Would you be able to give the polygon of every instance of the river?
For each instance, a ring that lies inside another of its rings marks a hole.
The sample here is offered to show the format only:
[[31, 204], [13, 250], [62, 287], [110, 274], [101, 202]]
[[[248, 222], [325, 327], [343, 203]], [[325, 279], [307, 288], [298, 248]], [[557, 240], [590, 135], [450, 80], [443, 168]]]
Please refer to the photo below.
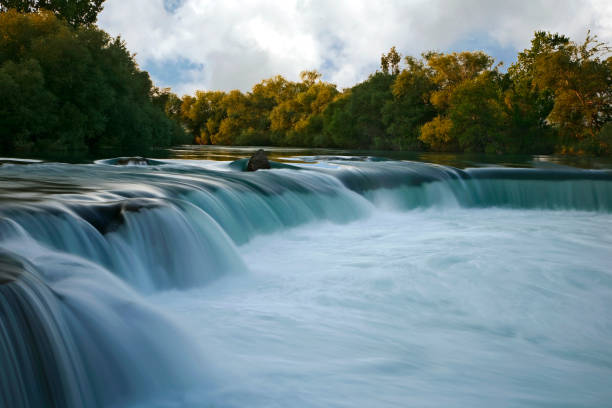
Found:
[[70, 164], [47, 161], [4, 161], [0, 171], [0, 407], [22, 407], [598, 407], [612, 405], [612, 170], [606, 161], [549, 157], [496, 157], [441, 155], [376, 155], [360, 152], [271, 149], [272, 170], [242, 172], [253, 149], [182, 147], [140, 165], [127, 165], [124, 159], [103, 159]]

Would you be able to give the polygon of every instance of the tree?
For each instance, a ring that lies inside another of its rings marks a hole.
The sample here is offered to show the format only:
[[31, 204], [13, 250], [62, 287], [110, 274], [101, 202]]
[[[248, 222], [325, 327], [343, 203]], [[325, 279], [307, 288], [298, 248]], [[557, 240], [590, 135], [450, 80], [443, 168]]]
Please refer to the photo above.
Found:
[[43, 72], [37, 60], [29, 59], [20, 62], [8, 61], [0, 66], [0, 93], [4, 102], [0, 106], [0, 151], [8, 151], [18, 148], [30, 148], [38, 136], [45, 135], [57, 119], [52, 112], [52, 108], [56, 103], [56, 98], [45, 88]]
[[387, 125], [383, 122], [382, 111], [387, 102], [393, 99], [391, 88], [395, 77], [381, 72], [375, 72], [365, 81], [356, 85], [339, 98], [335, 98], [334, 102], [330, 104], [323, 115], [324, 131], [327, 135], [328, 140], [332, 140], [335, 146], [351, 148], [367, 149], [376, 147], [377, 141], [382, 145], [387, 137]]
[[300, 74], [300, 78], [302, 81], [302, 85], [307, 89], [314, 85], [317, 81], [319, 81], [322, 76], [322, 74], [315, 70], [305, 70], [307, 71], [302, 71]]
[[210, 137], [213, 144], [229, 145], [234, 144], [243, 131], [249, 129], [252, 118], [249, 100], [247, 96], [238, 90], [234, 90], [223, 96], [221, 103], [221, 108], [225, 110], [226, 114], [225, 118], [220, 122], [218, 132]]
[[511, 153], [553, 153], [557, 137], [556, 131], [547, 120], [554, 104], [554, 93], [547, 89], [541, 90], [534, 86], [531, 77], [517, 78], [510, 73], [506, 73], [503, 77], [500, 86], [503, 91], [504, 105], [508, 121], [507, 151]]
[[[296, 145], [364, 149], [430, 150], [500, 153], [551, 153], [556, 148], [560, 151], [588, 151], [599, 154], [610, 153], [612, 141], [610, 134], [612, 113], [612, 57], [605, 58], [610, 48], [589, 35], [584, 44], [577, 45], [563, 35], [537, 32], [529, 48], [519, 53], [517, 61], [502, 75], [491, 57], [482, 52], [439, 53], [425, 52], [420, 59], [405, 57], [405, 69], [400, 70], [401, 57], [394, 47], [381, 57], [381, 69], [351, 88], [338, 92], [335, 85], [321, 81], [318, 71], [303, 71], [299, 82], [289, 81], [281, 76], [272, 77], [254, 85], [250, 92], [233, 91], [229, 93], [200, 92], [183, 98], [180, 108], [181, 122], [200, 143]], [[167, 107], [172, 99], [175, 112], [178, 101], [169, 97], [164, 104], [167, 116], [176, 117]], [[564, 140], [559, 143], [559, 133]]]
[[154, 87], [152, 91], [152, 100], [153, 104], [159, 111], [163, 111], [168, 118], [172, 120], [172, 145], [193, 143], [193, 139], [184, 130], [181, 123], [181, 109], [182, 101], [176, 94], [172, 93], [170, 88], [164, 88], [162, 89]]
[[508, 71], [513, 80], [525, 79], [529, 80], [533, 80], [539, 58], [543, 55], [552, 53], [561, 50], [570, 44], [570, 39], [563, 35], [556, 33], [554, 34], [542, 31], [536, 31], [531, 42], [531, 48], [524, 50], [518, 54], [516, 62], [509, 67]]
[[508, 123], [499, 86], [496, 82], [497, 72], [488, 71], [472, 79], [463, 81], [454, 90], [450, 98], [447, 116], [452, 124], [449, 131], [450, 137], [458, 141], [460, 149], [467, 152], [503, 153], [508, 151], [507, 145]]
[[195, 97], [188, 96], [184, 97], [181, 106], [181, 117], [185, 126], [192, 136], [194, 141], [199, 144], [214, 144], [213, 139], [218, 132], [221, 122], [227, 115], [226, 109], [222, 105], [222, 101], [226, 94], [221, 91], [197, 91]]
[[93, 25], [74, 28], [47, 11], [25, 14], [12, 11], [0, 13], [0, 86], [2, 90], [3, 106], [0, 110], [0, 126], [4, 148], [32, 148], [40, 150], [93, 151], [105, 148], [133, 149], [144, 150], [153, 146], [168, 146], [183, 134], [181, 127], [167, 117], [163, 109], [154, 103], [156, 92], [147, 73], [138, 69], [136, 62], [120, 38], [113, 38]]
[[[473, 143], [482, 136], [482, 124], [477, 122], [483, 118], [478, 114], [477, 109], [484, 106], [470, 96], [470, 91], [483, 90], [479, 85], [483, 86], [484, 82], [477, 79], [483, 76], [490, 75], [494, 59], [480, 51], [474, 52], [466, 52], [447, 54], [432, 52], [422, 54], [431, 73], [431, 79], [435, 87], [430, 96], [430, 103], [438, 110], [438, 115], [433, 121], [426, 124], [421, 128], [420, 140], [429, 145], [431, 149], [436, 150], [451, 151], [459, 147], [472, 150], [482, 151], [483, 142]], [[467, 126], [466, 120], [474, 121], [473, 126]], [[488, 92], [484, 92], [484, 95], [490, 96]], [[468, 133], [463, 135], [462, 131]]]
[[612, 120], [612, 57], [602, 59], [611, 52], [612, 48], [589, 33], [582, 45], [571, 42], [566, 43], [561, 47], [541, 53], [536, 56], [534, 82], [538, 87], [550, 89], [554, 94], [554, 106], [548, 117], [549, 122], [557, 125], [567, 147], [571, 150], [597, 150], [597, 135], [604, 124]]
[[419, 139], [429, 146], [433, 151], [458, 151], [459, 149], [458, 143], [452, 132], [452, 122], [449, 118], [440, 116], [439, 115], [422, 126]]
[[400, 71], [399, 65], [401, 61], [401, 56], [396, 50], [394, 45], [387, 54], [382, 53], [381, 60], [381, 68], [383, 73], [389, 75], [398, 75]]
[[554, 52], [565, 47], [570, 43], [570, 39], [562, 35], [538, 31], [531, 42], [531, 47], [520, 52], [515, 63], [510, 66], [502, 82], [506, 109], [509, 120], [508, 128], [511, 152], [528, 152], [551, 153], [556, 143], [556, 131], [547, 119], [554, 105], [554, 93], [551, 89], [539, 87], [535, 80], [538, 58], [542, 55]]
[[377, 140], [376, 147], [383, 149], [406, 150], [420, 150], [424, 147], [418, 138], [420, 127], [432, 119], [435, 115], [435, 110], [429, 101], [430, 95], [434, 88], [432, 80], [432, 71], [424, 65], [424, 62], [409, 56], [405, 58], [407, 67], [397, 77], [391, 87], [393, 99], [386, 102], [382, 110], [383, 122], [386, 127], [387, 138]]
[[432, 72], [432, 80], [438, 89], [431, 94], [431, 102], [440, 110], [447, 108], [449, 99], [455, 87], [465, 80], [473, 79], [482, 73], [491, 69], [494, 61], [491, 57], [480, 51], [472, 52], [465, 51], [460, 53], [445, 54], [433, 52], [425, 53], [423, 56]]
[[0, 11], [7, 11], [10, 9], [14, 9], [20, 12], [37, 12], [42, 10], [46, 10], [52, 12], [58, 17], [66, 21], [73, 26], [86, 25], [95, 23], [97, 19], [97, 15], [102, 11], [104, 0], [0, 0]]
[[612, 153], [612, 121], [605, 124], [600, 131], [597, 137], [597, 149], [595, 153], [603, 155]]
[[325, 109], [338, 93], [334, 85], [320, 81], [321, 74], [316, 71], [304, 71], [300, 74], [302, 82], [293, 85], [296, 91], [295, 96], [278, 104], [270, 113], [270, 129], [282, 135], [281, 144], [296, 146], [311, 146], [322, 131], [323, 121], [321, 115]]

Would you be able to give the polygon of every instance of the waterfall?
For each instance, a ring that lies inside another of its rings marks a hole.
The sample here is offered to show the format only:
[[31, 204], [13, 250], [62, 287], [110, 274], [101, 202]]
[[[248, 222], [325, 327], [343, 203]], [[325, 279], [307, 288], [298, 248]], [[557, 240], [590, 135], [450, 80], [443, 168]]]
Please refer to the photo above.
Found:
[[384, 208], [398, 211], [490, 208], [612, 212], [612, 171], [562, 169], [558, 170], [491, 168], [461, 170], [449, 167], [414, 162], [321, 160], [326, 165], [274, 165], [271, 171], [243, 172], [244, 161], [213, 166], [191, 166], [180, 163], [153, 161], [147, 166], [116, 166], [117, 160], [103, 161], [93, 165], [40, 164], [0, 167], [0, 362], [0, 407], [71, 407], [108, 406], [134, 403], [166, 391], [181, 389], [204, 379], [202, 350], [161, 311], [150, 305], [145, 296], [162, 291], [189, 289], [214, 282], [218, 278], [250, 273], [236, 248], [257, 237], [308, 223], [323, 221], [344, 224], [368, 217]]
[[[27, 242], [27, 251], [22, 250], [24, 242], [15, 242], [10, 246], [15, 252], [4, 250], [0, 253], [0, 360], [3, 368], [0, 374], [0, 407], [89, 407], [118, 405], [122, 406], [169, 391], [184, 389], [204, 378], [201, 370], [206, 363], [200, 351], [183, 333], [183, 329], [176, 326], [105, 269], [82, 258], [37, 247], [31, 242]], [[28, 252], [30, 260], [24, 259], [17, 251]]]

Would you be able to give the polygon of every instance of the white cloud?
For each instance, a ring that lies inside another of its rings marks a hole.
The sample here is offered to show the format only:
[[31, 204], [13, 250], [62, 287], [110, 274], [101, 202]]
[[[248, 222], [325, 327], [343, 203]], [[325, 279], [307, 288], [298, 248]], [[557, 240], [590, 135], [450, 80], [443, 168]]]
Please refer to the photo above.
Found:
[[[583, 40], [588, 28], [608, 42], [612, 42], [612, 3], [606, 0], [509, 0], [500, 1], [478, 0], [391, 0], [376, 2], [365, 0], [282, 0], [219, 1], [203, 0], [168, 0], [165, 8], [163, 0], [107, 0], [99, 21], [100, 26], [114, 35], [122, 35], [144, 69], [150, 69], [157, 84], [161, 86], [171, 85], [177, 93], [191, 93], [197, 89], [247, 90], [262, 79], [281, 74], [290, 79], [297, 79], [300, 71], [306, 69], [319, 69], [326, 79], [346, 88], [365, 78], [378, 66], [380, 55], [394, 45], [404, 54], [417, 55], [428, 49], [446, 50], [459, 49], [469, 40], [478, 40], [493, 55], [501, 49], [520, 50], [527, 47], [534, 31], [543, 30], [563, 33], [578, 41]], [[190, 61], [181, 72], [176, 72], [177, 61]], [[159, 69], [168, 63], [167, 70]]]

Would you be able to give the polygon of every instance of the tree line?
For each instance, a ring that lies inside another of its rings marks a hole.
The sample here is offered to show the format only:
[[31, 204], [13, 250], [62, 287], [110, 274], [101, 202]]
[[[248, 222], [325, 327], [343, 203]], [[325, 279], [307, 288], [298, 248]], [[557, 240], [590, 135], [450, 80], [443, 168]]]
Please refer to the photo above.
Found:
[[164, 94], [154, 86], [147, 72], [140, 69], [121, 38], [113, 38], [94, 24], [97, 14], [101, 9], [102, 0], [36, 0], [30, 1], [0, 0], [0, 151], [38, 151], [93, 152], [110, 149], [138, 152], [153, 146], [167, 146], [192, 142], [190, 136], [184, 131], [183, 126], [166, 115]]
[[317, 71], [302, 71], [299, 81], [291, 81], [279, 75], [256, 83], [249, 92], [200, 91], [180, 98], [168, 89], [157, 89], [146, 71], [141, 70], [121, 39], [112, 37], [94, 25], [104, 0], [0, 0], [0, 150], [38, 150], [53, 149], [97, 151], [108, 147], [135, 150], [179, 144], [255, 145], [352, 148], [357, 149], [505, 153], [584, 153], [602, 155], [612, 153], [612, 59], [609, 46], [590, 34], [579, 44], [562, 35], [536, 31], [530, 47], [519, 53], [516, 61], [504, 73], [493, 58], [481, 51], [452, 53], [426, 52], [419, 57], [403, 56], [394, 47], [380, 57], [380, 68], [364, 81], [346, 90], [323, 80]]
[[303, 71], [299, 83], [278, 76], [261, 81], [248, 92], [197, 91], [194, 96], [168, 96], [167, 112], [188, 130], [197, 144], [333, 147], [358, 149], [504, 153], [569, 153], [610, 154], [612, 147], [612, 60], [609, 46], [589, 34], [583, 43], [575, 43], [566, 36], [537, 31], [529, 48], [518, 54], [517, 61], [504, 73], [491, 57], [480, 51], [452, 53], [426, 52], [419, 58], [408, 56], [403, 58], [394, 47], [381, 57], [381, 67], [360, 84], [340, 91], [335, 85], [321, 80], [321, 75], [315, 71]]

